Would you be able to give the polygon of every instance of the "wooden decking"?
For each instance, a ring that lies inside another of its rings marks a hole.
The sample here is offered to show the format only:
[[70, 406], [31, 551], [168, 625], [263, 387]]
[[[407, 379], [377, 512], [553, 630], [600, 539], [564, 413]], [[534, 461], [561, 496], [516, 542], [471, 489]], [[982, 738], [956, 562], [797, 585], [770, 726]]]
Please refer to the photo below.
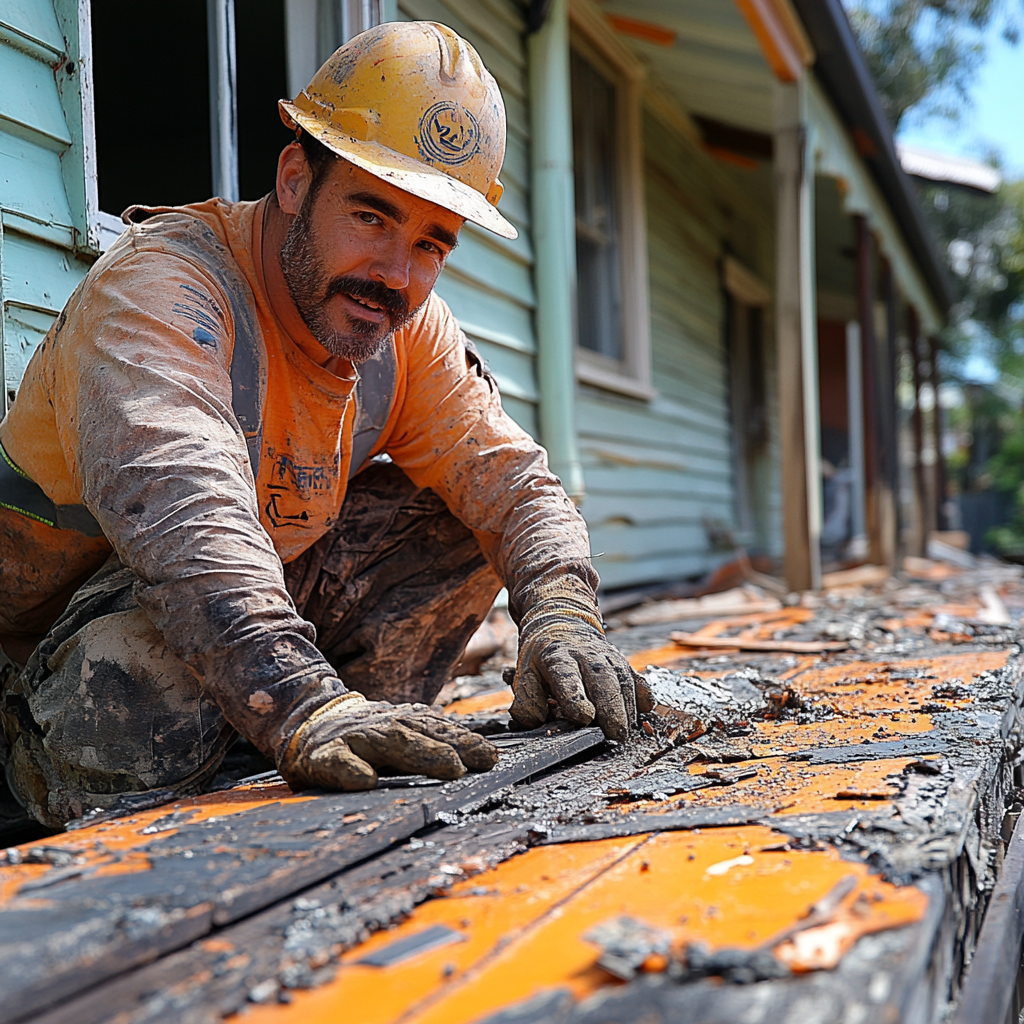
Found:
[[[1016, 881], [1003, 872], [1005, 849], [1022, 804], [1019, 772], [1024, 684], [1017, 640], [1024, 590], [1015, 572], [995, 568], [810, 596], [778, 612], [612, 633], [649, 677], [654, 708], [634, 742], [607, 745], [596, 730], [505, 733], [506, 690], [473, 696], [448, 709], [498, 736], [503, 758], [495, 771], [444, 785], [406, 777], [366, 794], [293, 794], [273, 776], [177, 803], [137, 810], [9, 851], [0, 878], [0, 1020], [100, 1022], [215, 1021], [243, 1010], [246, 1021], [454, 1024], [542, 1021], [934, 1021], [956, 1003], [993, 887], [1000, 885], [999, 913], [987, 927], [1002, 959], [977, 951], [988, 980], [967, 983], [967, 998], [985, 1000], [985, 1016], [1010, 1006], [1021, 926]], [[751, 641], [787, 646], [827, 643], [846, 647], [812, 654], [738, 649]], [[701, 648], [699, 638], [736, 641], [734, 647]], [[1004, 618], [992, 613], [992, 592], [1011, 610]], [[686, 646], [668, 642], [678, 629]]]

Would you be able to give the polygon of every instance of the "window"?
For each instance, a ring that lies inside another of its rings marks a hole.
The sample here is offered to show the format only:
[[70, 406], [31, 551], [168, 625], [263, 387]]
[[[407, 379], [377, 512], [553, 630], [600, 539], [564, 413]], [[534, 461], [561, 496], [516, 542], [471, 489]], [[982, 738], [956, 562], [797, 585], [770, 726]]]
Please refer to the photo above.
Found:
[[573, 51], [571, 61], [572, 72], [576, 246], [578, 285], [578, 334], [580, 346], [617, 362], [623, 359], [622, 321], [621, 316], [622, 282], [618, 264], [619, 246], [619, 209], [616, 140], [616, 88], [578, 53]]
[[577, 341], [577, 375], [581, 381], [637, 397], [650, 398], [645, 214], [643, 205], [640, 64], [599, 18], [595, 20], [584, 5], [572, 6], [571, 76], [577, 277], [576, 337]]
[[[102, 250], [121, 233], [120, 211], [133, 204], [174, 205], [200, 201], [216, 194], [231, 199], [258, 199], [274, 188], [277, 154], [295, 136], [278, 120], [277, 101], [302, 89], [326, 57], [345, 40], [382, 20], [384, 0], [189, 0], [173, 4], [140, 4], [135, 0], [91, 0], [95, 144], [95, 183], [90, 220], [96, 226]], [[171, 38], [174, 45], [154, 45], [152, 41]], [[134, 54], [146, 53], [141, 64]]]
[[367, 29], [388, 20], [394, 20], [393, 12], [386, 10], [389, 5], [386, 0], [285, 0], [286, 34], [288, 57], [288, 96], [293, 98], [309, 81], [318, 69], [336, 49], [349, 39]]
[[734, 258], [726, 256], [723, 265], [723, 284], [725, 295], [725, 327], [730, 389], [734, 494], [736, 522], [741, 542], [756, 549], [767, 547], [770, 526], [765, 520], [767, 510], [764, 496], [771, 469], [768, 447], [769, 435], [764, 333], [766, 309], [771, 297], [768, 287]]

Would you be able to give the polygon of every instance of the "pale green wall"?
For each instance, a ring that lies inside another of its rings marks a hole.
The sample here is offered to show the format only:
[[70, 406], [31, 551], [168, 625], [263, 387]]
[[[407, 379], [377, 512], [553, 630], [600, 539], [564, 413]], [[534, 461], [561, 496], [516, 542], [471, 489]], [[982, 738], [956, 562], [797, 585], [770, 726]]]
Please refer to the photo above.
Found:
[[459, 243], [435, 289], [448, 302], [466, 333], [475, 341], [499, 381], [504, 406], [524, 428], [537, 435], [537, 392], [535, 372], [534, 297], [529, 221], [529, 166], [525, 26], [521, 6], [511, 0], [399, 0], [399, 18], [436, 21], [449, 26], [473, 44], [500, 86], [508, 118], [507, 147], [501, 179], [505, 189], [500, 205], [501, 212], [519, 228], [519, 239], [508, 242], [470, 224], [462, 230]]
[[[648, 402], [584, 386], [577, 407], [587, 493], [581, 508], [590, 526], [596, 565], [606, 588], [695, 575], [706, 571], [731, 553], [710, 550], [704, 519], [734, 524], [731, 440], [720, 260], [727, 250], [770, 282], [770, 207], [759, 217], [757, 208], [743, 198], [753, 183], [737, 176], [654, 119], [646, 117], [644, 139], [651, 325], [652, 384], [657, 396]], [[759, 544], [777, 550], [777, 497], [769, 484], [764, 495], [769, 512]]]
[[1, 349], [5, 396], [16, 390], [30, 355], [90, 265], [90, 259], [76, 254], [84, 242], [84, 162], [82, 156], [80, 107], [76, 81], [79, 68], [73, 22], [66, 40], [51, 0], [0, 0], [0, 311]]
[[[730, 170], [649, 118], [645, 130], [653, 384], [658, 396], [649, 403], [582, 386], [576, 410], [588, 492], [581, 507], [591, 529], [595, 563], [608, 587], [700, 574], [727, 556], [709, 549], [703, 519], [733, 524], [732, 464], [719, 260], [727, 248], [766, 280], [771, 281], [770, 180], [751, 181]], [[527, 75], [521, 6], [509, 0], [399, 0], [399, 17], [435, 20], [449, 25], [476, 46], [501, 87], [509, 118], [508, 150], [501, 178], [507, 188], [500, 209], [520, 227], [520, 240], [507, 244], [469, 225], [437, 288], [498, 374], [506, 408], [531, 432], [537, 435], [531, 251], [529, 241]], [[780, 535], [775, 465], [767, 465], [763, 525], [755, 545], [778, 552]]]

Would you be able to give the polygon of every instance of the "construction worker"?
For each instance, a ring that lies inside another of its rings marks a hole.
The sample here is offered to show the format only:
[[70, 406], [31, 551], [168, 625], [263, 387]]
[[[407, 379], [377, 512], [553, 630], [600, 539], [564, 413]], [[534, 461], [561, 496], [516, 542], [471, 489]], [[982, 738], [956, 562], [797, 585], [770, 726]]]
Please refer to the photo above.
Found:
[[12, 792], [34, 818], [55, 829], [84, 812], [154, 788], [193, 793], [209, 782], [237, 733], [269, 755], [293, 788], [370, 789], [380, 768], [450, 779], [494, 765], [495, 747], [429, 708], [504, 583], [521, 636], [511, 715], [521, 726], [538, 727], [554, 713], [622, 739], [635, 717], [633, 677], [626, 660], [603, 636], [584, 521], [546, 465], [545, 453], [502, 409], [495, 383], [433, 287], [466, 219], [508, 239], [517, 233], [497, 210], [506, 121], [498, 87], [471, 46], [445, 26], [422, 22], [379, 25], [340, 48], [280, 115], [298, 136], [280, 155], [275, 192], [256, 203], [209, 202], [178, 208], [131, 208], [126, 232], [93, 267], [33, 356], [16, 400], [0, 427], [0, 625], [3, 757]]

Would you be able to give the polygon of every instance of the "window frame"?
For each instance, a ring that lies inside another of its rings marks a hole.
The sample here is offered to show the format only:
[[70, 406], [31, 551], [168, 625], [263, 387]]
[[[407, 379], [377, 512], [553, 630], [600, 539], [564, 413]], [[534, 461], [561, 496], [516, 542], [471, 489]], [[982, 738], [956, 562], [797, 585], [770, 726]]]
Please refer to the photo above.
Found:
[[602, 16], [587, 0], [570, 0], [570, 46], [616, 88], [616, 113], [620, 128], [616, 172], [619, 216], [618, 233], [618, 257], [621, 289], [622, 359], [618, 361], [580, 346], [577, 326], [574, 339], [575, 371], [579, 382], [649, 401], [656, 394], [651, 385], [650, 329], [646, 219], [643, 168], [643, 81], [646, 68], [618, 38]]
[[[237, 49], [234, 23], [235, 0], [206, 0], [209, 63], [211, 155], [213, 162], [213, 194], [238, 199]], [[119, 216], [100, 209], [98, 195], [98, 164], [96, 152], [95, 99], [92, 76], [92, 28], [90, 0], [79, 0], [78, 12], [82, 74], [82, 108], [85, 162], [87, 235], [89, 249], [103, 254], [126, 228]], [[397, 18], [396, 0], [334, 0], [337, 26], [343, 37], [339, 45], [365, 29]], [[325, 0], [285, 0], [285, 24], [290, 28], [309, 19], [303, 8], [312, 8], [312, 37], [302, 39], [297, 46], [286, 39], [286, 71], [289, 88], [297, 78], [293, 63], [302, 56], [302, 47], [314, 47], [307, 65], [317, 69], [320, 43], [317, 9]], [[299, 92], [311, 75], [304, 75]]]

